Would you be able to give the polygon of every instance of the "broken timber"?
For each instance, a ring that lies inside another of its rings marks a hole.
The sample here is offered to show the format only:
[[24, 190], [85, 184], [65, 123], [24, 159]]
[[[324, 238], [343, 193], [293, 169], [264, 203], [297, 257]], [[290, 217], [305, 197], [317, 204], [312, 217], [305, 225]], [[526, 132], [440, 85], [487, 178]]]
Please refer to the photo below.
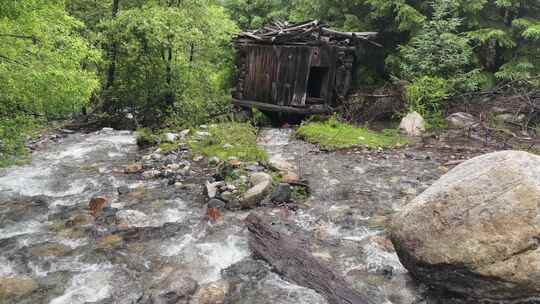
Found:
[[247, 227], [250, 233], [249, 240], [250, 247], [256, 257], [263, 259], [271, 265], [277, 273], [289, 280], [297, 284], [314, 290], [325, 297], [329, 304], [370, 304], [374, 302], [352, 289], [343, 277], [338, 274], [330, 267], [317, 259], [299, 242], [293, 238], [277, 231], [254, 214], [250, 214], [246, 220]]
[[296, 114], [313, 114], [330, 113], [340, 106], [348, 96], [354, 77], [363, 75], [356, 75], [355, 71], [360, 58], [368, 47], [382, 46], [374, 41], [378, 34], [374, 32], [341, 32], [330, 29], [320, 22], [316, 20], [297, 24], [278, 22], [265, 26], [258, 30], [239, 33], [234, 40], [236, 52], [235, 62], [237, 70], [232, 103], [240, 107], [249, 108], [253, 107], [266, 112], [276, 112]]

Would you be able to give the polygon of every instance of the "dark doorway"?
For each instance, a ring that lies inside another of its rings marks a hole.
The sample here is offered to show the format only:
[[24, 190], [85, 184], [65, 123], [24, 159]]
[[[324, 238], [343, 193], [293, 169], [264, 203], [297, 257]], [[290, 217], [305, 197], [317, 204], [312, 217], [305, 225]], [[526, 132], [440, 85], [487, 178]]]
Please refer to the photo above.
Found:
[[327, 78], [328, 78], [329, 68], [319, 67], [311, 67], [308, 84], [307, 96], [313, 98], [323, 98], [324, 91], [326, 90]]

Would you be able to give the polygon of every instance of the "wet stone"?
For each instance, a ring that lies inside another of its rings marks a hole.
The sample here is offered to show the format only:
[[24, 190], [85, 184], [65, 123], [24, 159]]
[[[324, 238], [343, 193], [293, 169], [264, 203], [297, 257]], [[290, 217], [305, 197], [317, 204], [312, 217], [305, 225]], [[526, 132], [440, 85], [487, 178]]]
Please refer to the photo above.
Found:
[[229, 290], [229, 283], [223, 280], [221, 280], [201, 287], [193, 297], [197, 301], [194, 303], [201, 304], [225, 304], [226, 296]]
[[224, 191], [226, 192], [221, 193], [220, 197], [223, 201], [228, 203], [234, 200], [235, 197], [233, 193], [229, 191]]
[[16, 303], [16, 299], [29, 294], [38, 288], [37, 283], [33, 279], [25, 277], [0, 277], [0, 303]]
[[95, 217], [101, 213], [103, 209], [107, 204], [107, 199], [103, 197], [94, 197], [96, 198], [92, 198], [89, 203], [88, 208], [89, 209], [91, 214]]
[[272, 195], [271, 200], [274, 202], [288, 202], [291, 198], [291, 187], [290, 185], [285, 183], [280, 183], [274, 191]]
[[148, 295], [136, 303], [143, 304], [187, 304], [199, 287], [198, 283], [192, 278], [188, 276], [182, 270], [177, 270], [164, 275], [152, 288]]
[[127, 194], [131, 191], [129, 187], [125, 186], [122, 186], [118, 188], [117, 191], [119, 195], [123, 195]]
[[35, 257], [42, 257], [40, 258], [49, 257], [59, 257], [67, 255], [68, 253], [72, 251], [71, 248], [65, 245], [60, 244], [56, 243], [45, 243], [32, 247], [30, 250], [30, 254]]
[[223, 209], [226, 205], [226, 203], [221, 200], [213, 198], [214, 199], [210, 199], [208, 203], [208, 208], [217, 209]]

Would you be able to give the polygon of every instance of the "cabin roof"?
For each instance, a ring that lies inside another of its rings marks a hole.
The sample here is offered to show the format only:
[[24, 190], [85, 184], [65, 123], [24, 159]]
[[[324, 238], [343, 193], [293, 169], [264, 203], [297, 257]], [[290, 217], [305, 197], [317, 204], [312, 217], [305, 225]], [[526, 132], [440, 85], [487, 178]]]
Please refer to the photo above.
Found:
[[382, 46], [372, 40], [377, 36], [378, 32], [345, 32], [335, 31], [328, 28], [318, 20], [314, 20], [306, 22], [294, 24], [286, 22], [275, 22], [255, 31], [248, 31], [238, 34], [235, 40], [235, 44], [259, 44], [282, 45], [319, 45], [324, 44], [328, 45], [351, 46], [355, 46], [359, 42], [366, 42], [373, 45]]

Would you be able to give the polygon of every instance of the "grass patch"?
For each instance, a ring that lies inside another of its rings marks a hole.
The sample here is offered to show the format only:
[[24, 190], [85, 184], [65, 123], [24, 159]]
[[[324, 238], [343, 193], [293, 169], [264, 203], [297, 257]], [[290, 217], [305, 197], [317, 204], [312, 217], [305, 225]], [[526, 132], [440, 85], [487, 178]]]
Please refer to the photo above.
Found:
[[215, 125], [211, 125], [207, 131], [212, 135], [203, 139], [190, 141], [190, 147], [194, 154], [201, 154], [210, 157], [217, 157], [222, 160], [226, 160], [231, 157], [236, 157], [242, 161], [257, 161], [266, 162], [268, 159], [266, 152], [257, 146], [256, 137], [256, 131], [254, 127], [247, 123], [222, 123]]
[[153, 133], [153, 131], [147, 128], [142, 128], [137, 130], [136, 135], [137, 133], [137, 139], [136, 137], [137, 144], [139, 147], [144, 148], [156, 145], [159, 141], [159, 136]]
[[362, 145], [374, 148], [380, 147], [384, 148], [399, 147], [408, 143], [408, 140], [400, 136], [396, 130], [386, 130], [382, 133], [371, 131], [366, 128], [361, 128], [340, 122], [334, 117], [324, 122], [313, 122], [302, 125], [296, 132], [297, 136], [311, 143], [317, 144], [326, 149], [336, 149], [349, 148]]

